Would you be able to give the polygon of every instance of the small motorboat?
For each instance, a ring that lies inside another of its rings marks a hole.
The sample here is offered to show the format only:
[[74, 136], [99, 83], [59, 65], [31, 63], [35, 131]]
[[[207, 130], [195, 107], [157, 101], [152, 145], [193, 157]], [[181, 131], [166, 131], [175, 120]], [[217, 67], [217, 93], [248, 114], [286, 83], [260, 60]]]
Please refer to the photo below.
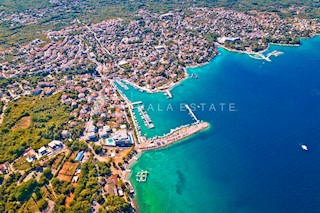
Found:
[[302, 144], [301, 147], [303, 150], [308, 151], [308, 147], [304, 144]]

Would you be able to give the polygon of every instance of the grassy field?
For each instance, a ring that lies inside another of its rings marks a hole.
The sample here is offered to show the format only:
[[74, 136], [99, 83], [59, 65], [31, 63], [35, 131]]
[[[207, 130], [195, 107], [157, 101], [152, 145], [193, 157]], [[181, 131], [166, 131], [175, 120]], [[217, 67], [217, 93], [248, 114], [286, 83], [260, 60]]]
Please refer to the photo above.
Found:
[[30, 146], [34, 149], [38, 149], [52, 140], [60, 138], [60, 133], [63, 127], [69, 118], [70, 106], [61, 104], [60, 99], [61, 94], [57, 94], [55, 95], [41, 99], [38, 97], [25, 96], [18, 100], [9, 104], [5, 112], [5, 116], [3, 122], [0, 126], [0, 149], [2, 150], [0, 156], [0, 162], [11, 161], [20, 156], [25, 149]]
[[27, 162], [26, 157], [22, 156], [13, 164], [13, 165], [15, 169], [24, 171], [25, 170], [30, 169], [31, 167], [29, 162]]
[[10, 129], [13, 131], [23, 129], [28, 129], [30, 127], [31, 123], [31, 116], [25, 116], [27, 117], [23, 117]]

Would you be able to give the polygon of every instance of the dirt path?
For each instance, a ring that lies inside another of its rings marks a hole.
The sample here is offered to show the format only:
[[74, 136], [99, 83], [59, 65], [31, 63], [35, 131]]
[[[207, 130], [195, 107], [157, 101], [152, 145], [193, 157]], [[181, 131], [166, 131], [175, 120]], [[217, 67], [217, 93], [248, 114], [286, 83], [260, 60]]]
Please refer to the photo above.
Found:
[[7, 105], [5, 104], [2, 110], [2, 114], [0, 116], [0, 124], [2, 124], [4, 117], [4, 113], [7, 107]]

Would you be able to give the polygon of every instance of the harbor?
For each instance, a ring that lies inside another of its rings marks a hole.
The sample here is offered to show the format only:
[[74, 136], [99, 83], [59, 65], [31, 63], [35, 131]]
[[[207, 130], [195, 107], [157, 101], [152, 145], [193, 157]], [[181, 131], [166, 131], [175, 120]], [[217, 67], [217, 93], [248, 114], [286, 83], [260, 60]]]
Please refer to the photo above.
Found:
[[119, 86], [125, 90], [129, 90], [129, 87], [122, 82], [121, 80], [117, 79], [116, 82]]

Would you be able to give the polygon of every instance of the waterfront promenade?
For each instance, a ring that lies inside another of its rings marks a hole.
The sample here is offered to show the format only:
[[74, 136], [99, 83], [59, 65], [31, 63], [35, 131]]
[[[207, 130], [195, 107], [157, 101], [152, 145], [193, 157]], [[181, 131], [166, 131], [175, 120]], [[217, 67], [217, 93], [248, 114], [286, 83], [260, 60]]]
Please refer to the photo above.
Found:
[[209, 123], [205, 122], [199, 122], [201, 123], [196, 123], [189, 125], [187, 125], [172, 131], [168, 134], [164, 135], [164, 136], [151, 139], [148, 139], [141, 143], [136, 145], [136, 149], [140, 151], [156, 149], [164, 147], [169, 145], [186, 138], [200, 131], [209, 127]]

